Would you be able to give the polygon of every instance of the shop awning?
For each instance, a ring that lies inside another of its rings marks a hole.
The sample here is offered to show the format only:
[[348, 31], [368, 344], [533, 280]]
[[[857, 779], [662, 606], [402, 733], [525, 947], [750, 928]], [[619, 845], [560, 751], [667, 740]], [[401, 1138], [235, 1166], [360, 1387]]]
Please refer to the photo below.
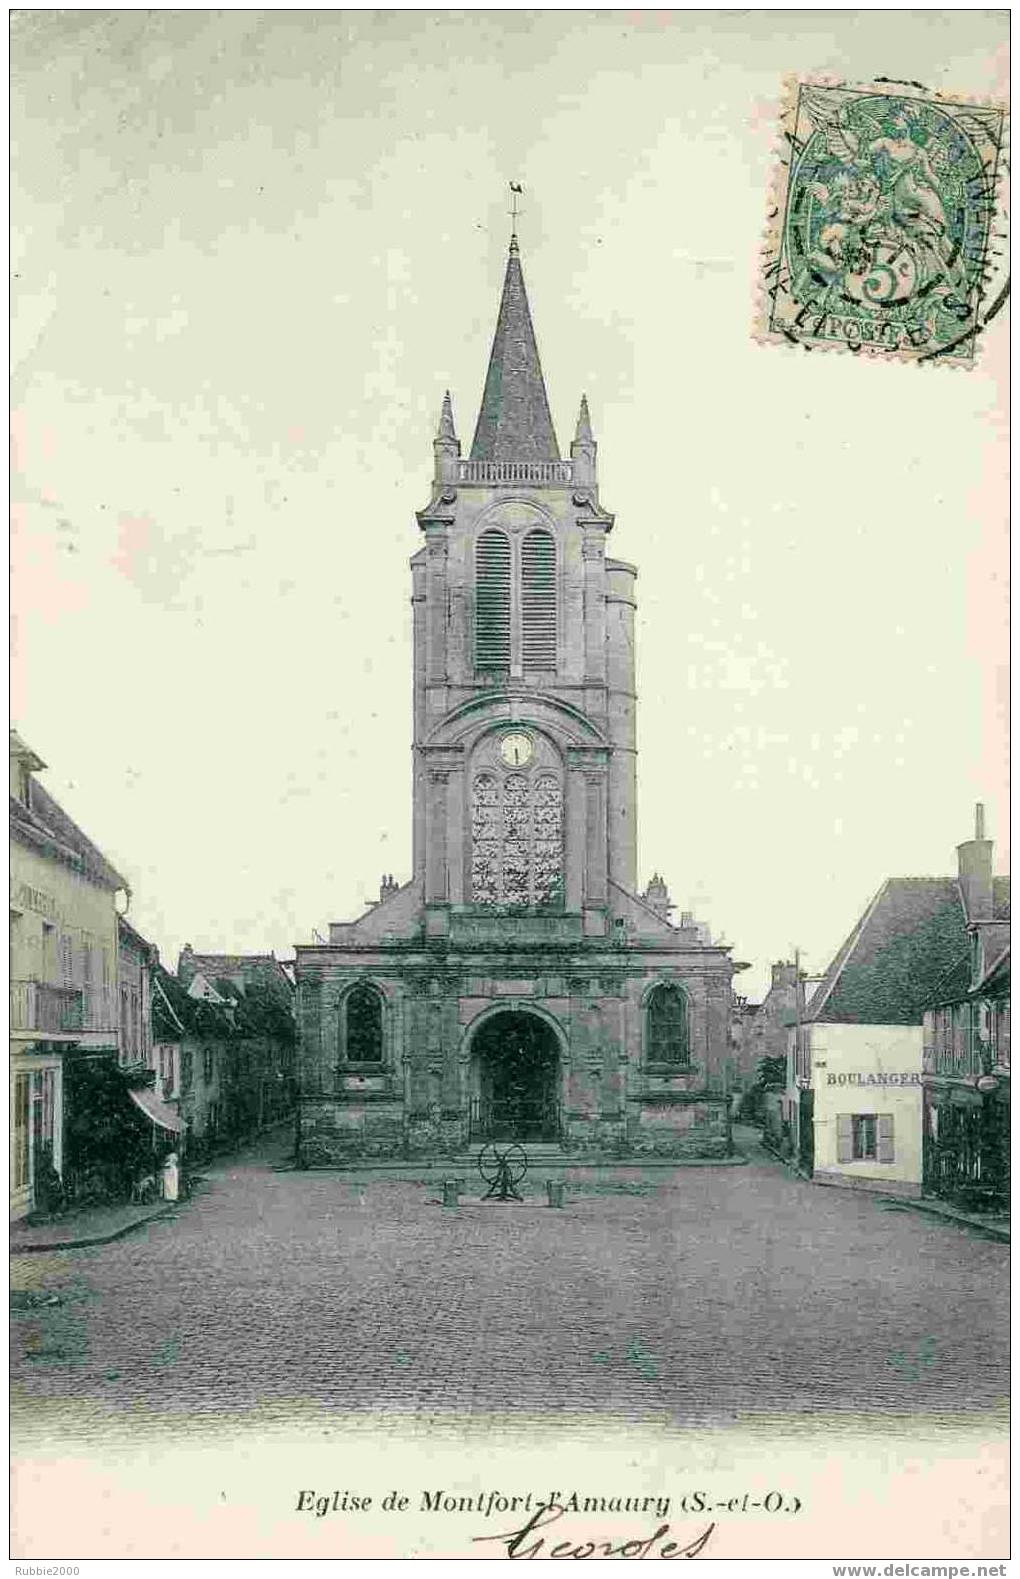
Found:
[[186, 1122], [180, 1118], [176, 1112], [157, 1097], [152, 1088], [131, 1089], [129, 1094], [134, 1102], [151, 1121], [165, 1130], [175, 1133], [184, 1133], [186, 1129]]

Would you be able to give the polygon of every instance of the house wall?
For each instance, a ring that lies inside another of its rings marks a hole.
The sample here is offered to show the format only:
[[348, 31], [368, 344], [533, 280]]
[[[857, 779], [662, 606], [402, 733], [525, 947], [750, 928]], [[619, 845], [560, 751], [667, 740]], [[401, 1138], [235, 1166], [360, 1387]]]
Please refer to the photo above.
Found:
[[33, 1180], [40, 1147], [48, 1147], [53, 1167], [63, 1173], [63, 1044], [111, 1048], [116, 1042], [117, 919], [112, 891], [88, 880], [63, 863], [10, 840], [10, 1218], [22, 1218], [34, 1208]]
[[[810, 1043], [812, 1085], [814, 1092], [814, 1169], [816, 1182], [863, 1187], [905, 1194], [920, 1194], [922, 1173], [922, 1027], [816, 1023], [806, 1028]], [[850, 1159], [841, 1154], [840, 1129], [846, 1130], [846, 1118], [869, 1116], [891, 1120], [892, 1143], [890, 1160]]]
[[30, 1018], [36, 1004], [26, 988], [30, 982], [80, 990], [82, 997], [82, 1030], [89, 1033], [107, 1033], [105, 1045], [114, 1045], [117, 1023], [114, 987], [117, 977], [117, 921], [113, 892], [85, 878], [70, 867], [12, 840], [10, 847], [10, 947], [12, 1032], [36, 1029]]
[[148, 1063], [151, 1044], [151, 969], [148, 954], [130, 937], [121, 933], [118, 951], [118, 980], [119, 1060], [121, 1064]]

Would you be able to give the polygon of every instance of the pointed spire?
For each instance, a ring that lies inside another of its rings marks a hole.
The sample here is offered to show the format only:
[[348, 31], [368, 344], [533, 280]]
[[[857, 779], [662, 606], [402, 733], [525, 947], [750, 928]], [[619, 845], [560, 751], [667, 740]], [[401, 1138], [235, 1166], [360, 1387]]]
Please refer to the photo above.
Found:
[[447, 440], [456, 440], [456, 436], [450, 392], [445, 390], [437, 434], [437, 438]]
[[456, 435], [450, 394], [448, 389], [444, 395], [436, 436], [433, 443], [435, 461], [434, 468], [434, 482], [439, 483], [456, 483], [458, 476], [461, 447]]
[[593, 436], [586, 394], [582, 394], [575, 434], [575, 443], [593, 443]]
[[571, 457], [574, 463], [574, 482], [580, 485], [594, 485], [596, 481], [596, 469], [597, 447], [592, 431], [586, 395], [582, 394], [574, 439], [571, 445]]
[[511, 237], [502, 296], [478, 421], [471, 450], [471, 460], [560, 460], [559, 451], [552, 423], [521, 267], [517, 237]]

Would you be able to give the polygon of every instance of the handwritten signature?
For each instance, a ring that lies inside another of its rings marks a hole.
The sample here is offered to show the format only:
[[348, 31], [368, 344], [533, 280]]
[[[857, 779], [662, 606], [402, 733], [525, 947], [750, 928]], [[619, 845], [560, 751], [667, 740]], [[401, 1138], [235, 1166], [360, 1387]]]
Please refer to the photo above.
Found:
[[475, 1542], [500, 1542], [506, 1545], [508, 1557], [512, 1559], [533, 1558], [542, 1554], [548, 1558], [581, 1559], [594, 1557], [627, 1559], [653, 1557], [669, 1559], [696, 1558], [709, 1543], [716, 1526], [710, 1523], [697, 1537], [685, 1544], [665, 1538], [671, 1533], [671, 1526], [664, 1522], [651, 1535], [638, 1539], [629, 1539], [614, 1545], [612, 1541], [562, 1540], [545, 1552], [546, 1536], [537, 1534], [562, 1518], [566, 1510], [556, 1503], [542, 1504], [520, 1529], [499, 1534], [474, 1537]]

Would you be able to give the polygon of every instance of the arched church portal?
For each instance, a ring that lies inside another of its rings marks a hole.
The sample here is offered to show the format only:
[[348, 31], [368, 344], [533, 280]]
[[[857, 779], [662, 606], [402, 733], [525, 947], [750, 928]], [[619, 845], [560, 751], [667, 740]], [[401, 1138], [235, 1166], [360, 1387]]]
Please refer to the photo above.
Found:
[[472, 1089], [472, 1140], [528, 1143], [560, 1139], [560, 1053], [557, 1035], [548, 1022], [529, 1011], [505, 1010], [488, 1017], [473, 1036], [471, 1047]]

